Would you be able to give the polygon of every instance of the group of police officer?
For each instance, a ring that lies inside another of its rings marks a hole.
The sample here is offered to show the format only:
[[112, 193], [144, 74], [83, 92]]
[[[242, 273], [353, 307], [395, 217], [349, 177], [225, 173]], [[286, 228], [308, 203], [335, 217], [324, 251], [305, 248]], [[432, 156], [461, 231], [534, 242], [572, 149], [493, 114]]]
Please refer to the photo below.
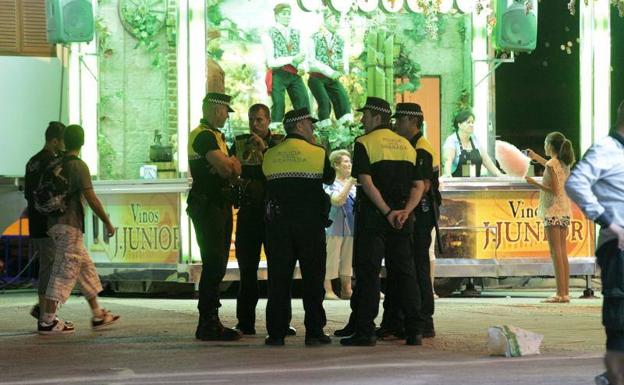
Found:
[[[203, 265], [199, 288], [199, 320], [195, 338], [202, 340], [232, 341], [255, 333], [255, 310], [258, 300], [257, 272], [262, 244], [266, 250], [268, 269], [268, 300], [266, 310], [267, 345], [281, 346], [288, 335], [297, 334], [291, 326], [291, 285], [295, 265], [298, 260], [303, 282], [303, 302], [305, 313], [305, 344], [309, 346], [327, 344], [332, 341], [324, 331], [326, 318], [323, 306], [326, 253], [325, 229], [329, 224], [330, 201], [322, 184], [331, 184], [336, 176], [324, 148], [315, 144], [314, 125], [316, 121], [305, 108], [286, 112], [283, 121], [286, 137], [272, 133], [268, 128], [271, 119], [268, 107], [258, 103], [249, 109], [250, 133], [237, 138], [233, 147], [228, 150], [221, 129], [231, 111], [229, 95], [209, 92], [203, 100], [203, 118], [189, 136], [189, 164], [193, 182], [189, 195], [187, 210], [195, 228]], [[399, 103], [393, 116], [388, 101], [370, 96], [360, 110], [365, 134], [357, 138], [354, 145], [352, 174], [358, 181], [354, 251], [355, 288], [351, 301], [351, 314], [347, 326], [334, 332], [346, 346], [374, 346], [378, 338], [404, 338], [407, 345], [421, 345], [423, 337], [435, 337], [433, 322], [433, 294], [429, 271], [428, 251], [440, 201], [437, 179], [438, 172], [432, 147], [423, 136], [423, 112], [417, 103]], [[225, 274], [231, 239], [233, 202], [238, 206], [236, 249], [240, 275], [240, 286], [237, 302], [237, 326], [228, 329], [219, 320], [219, 285]], [[374, 322], [379, 306], [382, 259], [387, 270], [387, 286], [382, 325], [376, 329]]]

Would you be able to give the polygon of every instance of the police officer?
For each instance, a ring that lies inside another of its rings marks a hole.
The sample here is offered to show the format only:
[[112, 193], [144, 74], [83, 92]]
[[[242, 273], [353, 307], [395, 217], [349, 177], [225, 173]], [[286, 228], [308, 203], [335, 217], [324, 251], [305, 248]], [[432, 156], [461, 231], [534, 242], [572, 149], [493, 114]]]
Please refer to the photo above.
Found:
[[[271, 121], [269, 108], [263, 104], [253, 104], [248, 111], [250, 134], [238, 135], [230, 152], [240, 160], [242, 167], [241, 179], [237, 185], [237, 192], [239, 209], [237, 214], [236, 229], [236, 257], [238, 262], [240, 278], [236, 312], [238, 322], [236, 329], [245, 335], [255, 335], [255, 315], [259, 294], [257, 274], [262, 244], [266, 245], [266, 237], [264, 217], [265, 186], [266, 181], [262, 171], [262, 161], [264, 152], [282, 141], [285, 136], [273, 133], [268, 129]], [[291, 327], [287, 333], [295, 336], [296, 330]]]
[[[441, 202], [438, 177], [439, 171], [439, 162], [434, 157], [433, 147], [424, 136], [422, 131], [424, 116], [420, 105], [413, 103], [399, 103], [393, 116], [396, 120], [395, 127], [398, 134], [409, 140], [416, 151], [416, 166], [419, 177], [424, 181], [425, 191], [421, 200], [414, 211], [413, 254], [421, 297], [421, 314], [424, 320], [423, 338], [435, 337], [433, 318], [434, 308], [433, 289], [430, 275], [429, 248], [431, 244], [431, 233], [437, 219], [435, 214]], [[402, 332], [401, 317], [397, 302], [401, 294], [396, 288], [395, 282], [389, 276], [388, 283], [388, 288], [384, 302], [384, 312], [382, 324], [376, 335], [383, 338], [393, 334], [400, 336]]]
[[188, 144], [189, 167], [193, 180], [187, 203], [187, 211], [193, 223], [202, 261], [202, 271], [199, 286], [199, 320], [196, 332], [196, 338], [202, 340], [215, 340], [226, 341], [240, 339], [240, 333], [234, 329], [223, 327], [218, 316], [218, 309], [221, 305], [219, 299], [219, 286], [225, 274], [230, 247], [232, 228], [232, 206], [230, 200], [230, 180], [241, 175], [241, 166], [236, 157], [229, 157], [224, 135], [220, 130], [228, 117], [228, 113], [233, 111], [229, 106], [230, 96], [219, 93], [208, 93], [203, 100], [202, 108], [203, 116], [198, 127], [190, 132]]
[[356, 228], [354, 265], [356, 280], [355, 291], [351, 300], [352, 316], [354, 334], [341, 340], [341, 345], [354, 346], [374, 346], [376, 342], [374, 319], [377, 315], [380, 296], [380, 282], [379, 275], [383, 258], [389, 275], [395, 280], [401, 293], [400, 307], [405, 315], [406, 345], [418, 345], [422, 343], [422, 321], [420, 317], [420, 298], [413, 258], [410, 238], [413, 226], [411, 215], [424, 189], [424, 184], [416, 175], [416, 152], [407, 140], [392, 131], [390, 123], [391, 111], [388, 103], [380, 98], [368, 97], [365, 106], [358, 110], [363, 112], [362, 122], [366, 133], [355, 140], [353, 162], [353, 174], [360, 184], [356, 206]]
[[335, 177], [335, 171], [331, 166], [323, 147], [314, 144], [313, 125], [317, 120], [311, 117], [307, 108], [287, 112], [284, 117], [284, 125], [287, 135], [283, 142], [268, 150], [265, 154], [262, 169], [267, 179], [267, 197], [266, 212], [268, 277], [269, 287], [266, 320], [268, 335], [265, 340], [265, 344], [277, 346], [284, 345], [284, 338], [287, 333], [290, 313], [291, 287], [295, 264], [298, 259], [303, 283], [303, 302], [305, 311], [306, 345], [328, 344], [332, 340], [322, 331], [327, 321], [323, 307], [326, 254], [325, 228], [328, 224], [328, 217], [330, 206], [329, 198], [323, 190], [323, 183], [332, 184]]

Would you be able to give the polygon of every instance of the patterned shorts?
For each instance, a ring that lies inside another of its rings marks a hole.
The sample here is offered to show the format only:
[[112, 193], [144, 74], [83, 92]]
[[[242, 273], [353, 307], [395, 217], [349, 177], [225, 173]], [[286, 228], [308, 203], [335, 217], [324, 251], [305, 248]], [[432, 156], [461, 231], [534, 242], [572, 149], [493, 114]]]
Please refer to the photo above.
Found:
[[560, 217], [545, 217], [544, 220], [544, 226], [546, 227], [551, 226], [555, 226], [568, 227], [570, 224], [570, 217], [568, 216], [562, 216]]
[[83, 235], [80, 229], [68, 225], [56, 224], [49, 230], [49, 234], [54, 241], [56, 249], [56, 253], [46, 292], [46, 298], [63, 303], [68, 299], [77, 282], [79, 283], [81, 291], [87, 300], [96, 297], [98, 293], [102, 291], [101, 283], [94, 264], [89, 255], [84, 245]]

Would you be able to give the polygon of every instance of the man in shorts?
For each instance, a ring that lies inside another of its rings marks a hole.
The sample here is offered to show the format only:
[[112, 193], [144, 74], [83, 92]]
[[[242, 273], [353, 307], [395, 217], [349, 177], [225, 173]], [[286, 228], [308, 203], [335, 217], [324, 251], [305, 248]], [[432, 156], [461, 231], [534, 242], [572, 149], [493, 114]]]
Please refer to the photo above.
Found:
[[84, 226], [84, 210], [82, 202], [83, 197], [94, 212], [103, 222], [109, 237], [114, 236], [115, 230], [93, 189], [89, 168], [78, 156], [84, 141], [84, 129], [77, 124], [65, 127], [64, 140], [66, 151], [60, 174], [68, 180], [69, 185], [68, 194], [65, 199], [66, 209], [62, 215], [48, 217], [49, 229], [48, 233], [54, 242], [56, 252], [45, 296], [43, 312], [38, 323], [38, 334], [48, 335], [72, 333], [75, 329], [56, 317], [58, 303], [65, 303], [77, 282], [80, 283], [80, 287], [92, 310], [92, 329], [98, 329], [116, 322], [120, 317], [100, 307], [97, 300], [97, 294], [103, 290], [94, 264], [85, 247], [83, 238]]
[[39, 300], [38, 304], [34, 305], [30, 313], [35, 318], [39, 319], [41, 308], [45, 299], [45, 295], [55, 254], [54, 243], [47, 233], [47, 216], [37, 210], [34, 201], [34, 194], [39, 184], [42, 173], [51, 162], [59, 156], [64, 147], [63, 140], [65, 126], [62, 122], [51, 121], [45, 132], [45, 145], [39, 152], [29, 159], [25, 171], [24, 194], [28, 204], [27, 209], [22, 216], [28, 217], [30, 245], [33, 257], [39, 260], [38, 290]]

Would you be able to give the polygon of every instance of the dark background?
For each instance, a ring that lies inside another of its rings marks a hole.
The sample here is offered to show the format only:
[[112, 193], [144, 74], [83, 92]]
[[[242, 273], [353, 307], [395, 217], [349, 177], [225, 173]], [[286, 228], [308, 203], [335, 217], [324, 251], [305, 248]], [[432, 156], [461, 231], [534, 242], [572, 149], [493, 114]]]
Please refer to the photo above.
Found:
[[[516, 55], [515, 63], [505, 63], [496, 70], [496, 106], [497, 134], [501, 140], [505, 140], [523, 149], [529, 147], [542, 154], [544, 138], [549, 132], [560, 131], [570, 139], [578, 152], [580, 110], [579, 105], [580, 96], [579, 59], [579, 15], [573, 16], [568, 13], [566, 1], [540, 1], [538, 11], [538, 39], [535, 51]], [[568, 41], [572, 42], [571, 54], [561, 50], [560, 45], [567, 45]]]
[[[559, 131], [563, 133], [573, 142], [577, 156], [579, 156], [580, 99], [579, 50], [579, 16], [578, 3], [575, 17], [567, 12], [567, 1], [560, 1], [540, 1], [538, 12], [538, 40], [536, 49], [531, 53], [523, 53], [516, 56], [515, 63], [503, 64], [496, 71], [496, 108], [497, 134], [500, 139], [514, 144], [522, 149], [529, 147], [543, 154], [543, 141], [548, 132]], [[612, 31], [612, 108], [611, 121], [613, 123], [618, 104], [624, 97], [624, 18], [619, 16], [616, 8], [612, 7], [611, 27]], [[572, 42], [570, 54], [560, 49], [561, 45], [567, 45], [568, 41]]]

